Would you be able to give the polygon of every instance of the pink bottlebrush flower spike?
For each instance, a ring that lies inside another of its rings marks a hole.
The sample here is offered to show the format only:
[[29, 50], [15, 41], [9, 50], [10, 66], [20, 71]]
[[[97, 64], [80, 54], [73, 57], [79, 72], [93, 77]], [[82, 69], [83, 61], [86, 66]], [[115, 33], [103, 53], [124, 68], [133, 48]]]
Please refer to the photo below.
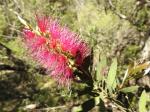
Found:
[[70, 81], [74, 78], [73, 72], [73, 68], [76, 67], [81, 66], [81, 63], [82, 65], [84, 59], [89, 55], [90, 51], [89, 47], [87, 45], [84, 41], [80, 39], [78, 35], [72, 32], [67, 28], [65, 27], [61, 27], [59, 23], [55, 20], [49, 17], [43, 16], [36, 16], [36, 18], [38, 26], [38, 31], [35, 32], [34, 30], [30, 28], [26, 28], [23, 30], [24, 38], [25, 43], [32, 57], [38, 62], [45, 68], [46, 68], [50, 75], [52, 77], [56, 80], [57, 80], [59, 84], [68, 85], [70, 85]]

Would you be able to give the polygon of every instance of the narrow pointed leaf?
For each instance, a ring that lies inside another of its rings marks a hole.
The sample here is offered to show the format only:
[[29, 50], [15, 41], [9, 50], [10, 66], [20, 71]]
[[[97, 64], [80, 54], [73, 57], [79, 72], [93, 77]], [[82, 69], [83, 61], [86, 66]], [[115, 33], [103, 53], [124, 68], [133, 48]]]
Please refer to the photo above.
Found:
[[108, 75], [106, 83], [107, 81], [107, 85], [108, 89], [115, 89], [115, 88], [117, 84], [116, 85], [116, 81], [115, 77], [116, 79], [117, 65], [117, 60], [116, 57], [113, 61], [113, 62], [110, 67], [110, 69]]
[[140, 98], [139, 103], [139, 112], [147, 112], [146, 107], [147, 95], [145, 91], [143, 91]]
[[127, 87], [120, 90], [121, 92], [128, 93], [133, 93], [137, 91], [139, 87], [140, 86], [130, 86], [132, 87]]

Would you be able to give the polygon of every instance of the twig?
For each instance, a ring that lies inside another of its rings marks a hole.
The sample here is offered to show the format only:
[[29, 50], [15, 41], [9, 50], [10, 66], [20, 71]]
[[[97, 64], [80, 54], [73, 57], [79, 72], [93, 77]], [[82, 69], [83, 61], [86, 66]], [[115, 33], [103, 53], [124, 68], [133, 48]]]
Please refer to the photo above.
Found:
[[[131, 102], [130, 104], [129, 100], [127, 96], [124, 97], [126, 98], [129, 105], [129, 107], [130, 107], [132, 112], [135, 112], [131, 105]], [[136, 108], [135, 106], [134, 108]]]
[[0, 70], [18, 70], [18, 68], [8, 65], [1, 65], [0, 63]]
[[112, 7], [114, 13], [119, 16], [119, 17], [123, 19], [127, 19], [127, 15], [126, 17], [125, 15], [120, 13], [116, 11], [116, 8], [113, 4], [111, 0], [108, 0], [109, 5]]
[[41, 111], [45, 110], [46, 111], [59, 109], [68, 107], [65, 105], [63, 106], [51, 107], [44, 108], [38, 109], [33, 109], [36, 110], [43, 110]]
[[127, 78], [129, 69], [127, 69], [124, 76], [122, 83], [120, 87], [121, 88], [122, 88], [126, 79]]
[[112, 8], [116, 8], [115, 7], [112, 2], [111, 0], [108, 0], [109, 4]]

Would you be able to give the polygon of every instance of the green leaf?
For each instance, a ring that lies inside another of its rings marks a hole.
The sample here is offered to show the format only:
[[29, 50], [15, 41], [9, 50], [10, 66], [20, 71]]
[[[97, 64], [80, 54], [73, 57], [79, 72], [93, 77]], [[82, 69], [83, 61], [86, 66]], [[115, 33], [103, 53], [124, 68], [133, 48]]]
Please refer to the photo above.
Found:
[[116, 85], [116, 81], [115, 77], [116, 79], [117, 67], [117, 59], [115, 59], [117, 58], [113, 59], [113, 63], [111, 64], [110, 69], [108, 74], [107, 81], [106, 79], [108, 89], [115, 89], [117, 84]]
[[132, 86], [124, 88], [123, 88], [119, 91], [126, 93], [133, 93], [137, 91], [139, 87], [140, 86]]
[[139, 103], [139, 112], [147, 112], [146, 108], [147, 96], [146, 92], [144, 91], [143, 91], [140, 98]]
[[129, 66], [128, 73], [129, 76], [131, 77], [135, 77], [136, 75], [140, 75], [136, 73], [143, 71], [141, 70], [143, 70], [147, 69], [150, 65], [150, 62], [149, 61], [141, 64], [135, 65], [133, 67]]
[[104, 73], [103, 75], [102, 73], [103, 71], [107, 65], [107, 61], [106, 56], [101, 56], [101, 61], [98, 63], [97, 68], [96, 75], [96, 79], [98, 82], [102, 80], [103, 78]]

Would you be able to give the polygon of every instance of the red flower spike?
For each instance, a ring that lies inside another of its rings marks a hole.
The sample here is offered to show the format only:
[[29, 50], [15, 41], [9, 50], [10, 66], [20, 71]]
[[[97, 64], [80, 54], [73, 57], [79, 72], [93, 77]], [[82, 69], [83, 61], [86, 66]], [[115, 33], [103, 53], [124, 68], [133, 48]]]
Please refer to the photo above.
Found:
[[50, 18], [49, 18], [45, 16], [38, 16], [37, 14], [36, 18], [38, 26], [38, 27], [40, 30], [40, 31], [44, 33], [48, 30]]
[[55, 21], [51, 20], [50, 19], [51, 22], [49, 26], [48, 31], [50, 33], [50, 37], [53, 39], [58, 39], [60, 36], [61, 28], [59, 24], [55, 19]]
[[[73, 72], [73, 66], [81, 66], [82, 63], [85, 58], [86, 57], [90, 54], [90, 50], [88, 46], [84, 41], [79, 38], [79, 36], [72, 32], [67, 28], [65, 27], [61, 27], [58, 22], [59, 21], [54, 20], [51, 18], [44, 16], [36, 16], [38, 27], [40, 29], [40, 33], [38, 33], [38, 34], [29, 29], [25, 29], [23, 30], [25, 43], [28, 49], [31, 54], [31, 56], [45, 68], [46, 68], [52, 78], [53, 78], [61, 85], [65, 85], [69, 86], [71, 81], [74, 77]], [[72, 63], [69, 61], [70, 59], [75, 62], [73, 63]]]
[[34, 34], [31, 30], [27, 29], [25, 29], [23, 30], [24, 34], [26, 40], [29, 40], [35, 37], [35, 32]]

